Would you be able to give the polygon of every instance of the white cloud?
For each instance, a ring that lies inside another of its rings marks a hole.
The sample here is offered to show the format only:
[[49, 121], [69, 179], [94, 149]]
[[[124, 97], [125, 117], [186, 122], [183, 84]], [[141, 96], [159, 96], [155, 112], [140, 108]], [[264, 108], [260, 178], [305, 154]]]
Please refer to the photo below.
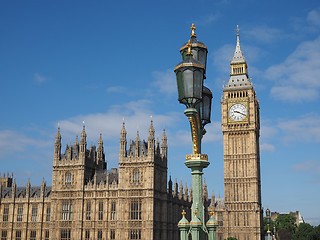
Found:
[[154, 80], [153, 85], [157, 87], [160, 93], [171, 94], [176, 94], [177, 92], [176, 82], [175, 75], [174, 71], [171, 69], [169, 69], [163, 72], [159, 71], [155, 71], [152, 73]]
[[263, 43], [272, 43], [276, 41], [284, 38], [287, 37], [286, 35], [281, 29], [269, 27], [265, 25], [259, 25], [247, 30], [244, 30], [244, 33], [246, 36], [247, 37], [256, 39], [258, 42]]
[[311, 160], [309, 161], [304, 161], [306, 162], [296, 164], [292, 166], [293, 169], [297, 171], [305, 171], [311, 173], [320, 173], [320, 161]]
[[275, 86], [271, 88], [271, 94], [274, 98], [285, 101], [296, 102], [300, 102], [304, 100], [309, 101], [311, 101], [317, 99], [319, 95], [318, 91], [316, 89], [310, 88], [302, 89], [304, 88], [299, 88], [295, 86]]
[[[289, 101], [306, 100], [314, 100], [318, 98], [319, 94], [320, 82], [318, 78], [320, 74], [320, 36], [318, 38], [312, 41], [307, 41], [300, 44], [292, 54], [290, 54], [284, 62], [273, 66], [267, 69], [265, 74], [266, 78], [278, 82], [271, 90], [271, 95], [277, 99]], [[290, 96], [290, 92], [297, 98]], [[284, 91], [290, 89], [289, 93]]]
[[220, 14], [216, 13], [216, 14], [211, 13], [211, 14], [203, 16], [199, 19], [195, 21], [197, 27], [198, 26], [204, 26], [209, 25], [214, 22], [220, 18]]
[[230, 71], [230, 62], [232, 57], [235, 50], [235, 46], [237, 45], [226, 44], [224, 45], [215, 51], [214, 51], [212, 55], [213, 59], [213, 63], [216, 68], [217, 69], [221, 72], [225, 74], [228, 74]]
[[310, 23], [315, 25], [319, 27], [320, 25], [320, 7], [319, 9], [315, 9], [309, 12], [307, 17], [307, 21]]
[[275, 148], [274, 145], [266, 143], [262, 143], [261, 145], [260, 143], [260, 150], [263, 151], [268, 151], [273, 152]]
[[261, 137], [264, 139], [268, 139], [272, 138], [278, 133], [278, 129], [276, 127], [271, 125], [272, 123], [271, 121], [267, 121], [263, 120], [261, 126]]
[[118, 105], [113, 107], [109, 112], [85, 115], [80, 115], [67, 119], [61, 121], [61, 127], [62, 137], [65, 137], [69, 140], [74, 139], [75, 135], [81, 133], [82, 129], [82, 122], [85, 121], [87, 136], [88, 134], [89, 139], [97, 139], [99, 136], [99, 132], [101, 131], [104, 139], [117, 141], [120, 135], [120, 131], [122, 127], [122, 119], [124, 118], [126, 125], [126, 129], [128, 134], [128, 138], [134, 139], [138, 130], [139, 130], [141, 138], [147, 138], [148, 131], [150, 124], [150, 116], [152, 115], [154, 126], [156, 130], [156, 134], [162, 135], [162, 129], [174, 125], [179, 119], [178, 113], [171, 112], [163, 114], [155, 114], [151, 109], [151, 102], [147, 100], [138, 100], [140, 101], [130, 102], [124, 105]]
[[110, 86], [112, 87], [108, 87], [106, 90], [107, 92], [112, 93], [122, 93], [126, 91], [126, 88], [121, 86]]
[[38, 73], [35, 73], [34, 76], [34, 80], [35, 78], [36, 82], [41, 83], [45, 82], [47, 80], [46, 77], [43, 76]]
[[222, 143], [222, 135], [221, 122], [215, 121], [216, 122], [211, 122], [211, 123], [205, 126], [206, 131], [207, 131], [205, 135], [204, 134], [202, 142], [210, 142], [221, 141]]
[[312, 115], [308, 115], [300, 117], [299, 119], [283, 121], [279, 122], [278, 127], [282, 132], [282, 139], [285, 141], [290, 142], [295, 141], [302, 142], [300, 141], [306, 142], [304, 141], [311, 142], [320, 142], [320, 117], [316, 114], [310, 114]]
[[15, 152], [24, 152], [28, 150], [27, 147], [32, 147], [41, 148], [49, 146], [50, 142], [51, 141], [48, 141], [36, 140], [26, 136], [22, 133], [15, 131], [7, 130], [3, 130], [5, 131], [0, 131], [0, 157], [4, 157], [9, 155]]

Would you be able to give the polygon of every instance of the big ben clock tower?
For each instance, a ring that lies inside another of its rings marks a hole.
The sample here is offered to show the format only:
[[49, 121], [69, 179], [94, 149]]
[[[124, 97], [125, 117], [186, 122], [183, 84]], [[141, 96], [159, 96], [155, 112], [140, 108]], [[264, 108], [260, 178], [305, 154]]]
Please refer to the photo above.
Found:
[[259, 142], [260, 128], [259, 102], [256, 96], [256, 93], [248, 76], [246, 60], [241, 51], [239, 36], [239, 29], [237, 26], [237, 43], [235, 52], [230, 65], [230, 79], [223, 89], [223, 96], [221, 101], [224, 156], [224, 178], [225, 200], [225, 210], [223, 216], [223, 238], [234, 237], [240, 240], [261, 240], [262, 222], [261, 195], [260, 164]]

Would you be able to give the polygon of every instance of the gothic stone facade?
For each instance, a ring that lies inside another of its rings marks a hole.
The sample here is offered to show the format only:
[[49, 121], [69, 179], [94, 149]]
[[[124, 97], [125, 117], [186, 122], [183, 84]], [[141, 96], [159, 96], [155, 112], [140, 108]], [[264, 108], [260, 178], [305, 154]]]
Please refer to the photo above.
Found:
[[224, 87], [221, 102], [221, 110], [224, 156], [224, 182], [225, 198], [218, 201], [212, 200], [210, 209], [215, 210], [219, 225], [217, 232], [217, 239], [220, 240], [230, 237], [235, 237], [239, 240], [261, 240], [262, 228], [263, 227], [262, 220], [263, 215], [261, 205], [260, 155], [259, 148], [260, 123], [259, 104], [256, 93], [248, 76], [246, 60], [242, 54], [238, 32], [236, 49], [230, 65], [230, 78], [228, 82]]
[[56, 138], [53, 165], [52, 187], [46, 186], [44, 180], [40, 187], [31, 187], [29, 180], [26, 187], [17, 187], [10, 177], [2, 178], [0, 188], [0, 228], [1, 240], [30, 240], [53, 240], [82, 239], [86, 240], [133, 239], [142, 239], [146, 240], [159, 239], [179, 239], [177, 224], [181, 217], [182, 210], [190, 211], [192, 191], [182, 187], [175, 183], [173, 190], [171, 178], [167, 189], [167, 139], [164, 131], [160, 142], [155, 143], [154, 129], [151, 121], [149, 131], [148, 142], [141, 141], [138, 134], [135, 141], [131, 141], [127, 149], [127, 143], [125, 126], [121, 129], [119, 164], [119, 168], [107, 172], [102, 138], [100, 134], [97, 149], [94, 145], [87, 149], [86, 135], [85, 128], [82, 130], [80, 143], [77, 139], [73, 146], [67, 145], [65, 153], [61, 154], [61, 137], [59, 128]]

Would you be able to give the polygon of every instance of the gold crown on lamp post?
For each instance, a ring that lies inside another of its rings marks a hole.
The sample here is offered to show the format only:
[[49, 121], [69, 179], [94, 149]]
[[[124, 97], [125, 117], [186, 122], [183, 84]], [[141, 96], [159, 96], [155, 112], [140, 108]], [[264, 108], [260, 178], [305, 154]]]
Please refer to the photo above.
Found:
[[195, 30], [196, 30], [195, 24], [192, 24], [191, 28], [192, 34], [191, 32], [191, 37], [195, 36], [194, 37], [196, 36]]

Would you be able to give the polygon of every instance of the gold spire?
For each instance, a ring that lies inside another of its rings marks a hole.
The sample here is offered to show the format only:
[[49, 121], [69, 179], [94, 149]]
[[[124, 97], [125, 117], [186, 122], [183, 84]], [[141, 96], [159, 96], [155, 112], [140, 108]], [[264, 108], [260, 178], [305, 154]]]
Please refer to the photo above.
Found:
[[211, 218], [214, 214], [214, 213], [211, 209], [210, 214]]
[[188, 50], [186, 54], [187, 55], [192, 55], [191, 46], [191, 41], [189, 40], [187, 44]]
[[195, 216], [197, 216], [198, 212], [196, 208], [194, 212]]
[[182, 215], [185, 216], [186, 214], [186, 213], [184, 209], [183, 208]]
[[196, 28], [194, 24], [192, 24], [191, 28], [192, 34], [191, 32], [191, 37], [196, 37], [196, 36], [195, 32]]

